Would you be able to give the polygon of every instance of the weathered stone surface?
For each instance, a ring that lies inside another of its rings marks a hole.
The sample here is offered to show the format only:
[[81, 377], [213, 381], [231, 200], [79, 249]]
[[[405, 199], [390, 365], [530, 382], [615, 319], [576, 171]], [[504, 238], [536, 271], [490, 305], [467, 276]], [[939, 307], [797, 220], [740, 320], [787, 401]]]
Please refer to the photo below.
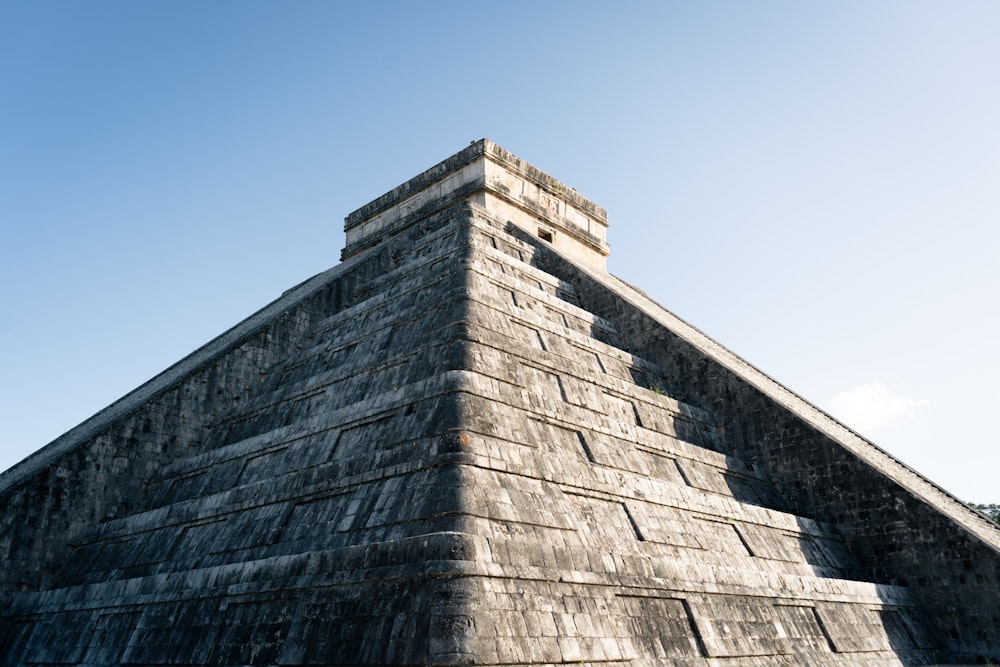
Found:
[[349, 216], [344, 263], [313, 278], [0, 477], [0, 661], [10, 665], [212, 664], [227, 665], [413, 664], [803, 665], [919, 665], [1000, 657], [1000, 530], [604, 270], [606, 216], [599, 207], [484, 139]]

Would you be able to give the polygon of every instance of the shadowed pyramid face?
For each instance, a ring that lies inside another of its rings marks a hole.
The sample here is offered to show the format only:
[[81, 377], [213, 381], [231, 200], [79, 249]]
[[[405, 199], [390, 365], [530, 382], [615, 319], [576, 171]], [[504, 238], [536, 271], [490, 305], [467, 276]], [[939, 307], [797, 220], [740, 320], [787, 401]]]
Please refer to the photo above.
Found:
[[[907, 537], [907, 521], [887, 512], [884, 526], [858, 527], [856, 513], [897, 491], [833, 443], [657, 320], [664, 317], [636, 291], [604, 273], [603, 211], [484, 140], [350, 216], [345, 263], [295, 289], [251, 320], [118, 421], [75, 445], [96, 460], [111, 442], [148, 439], [140, 487], [104, 521], [8, 548], [30, 590], [5, 596], [0, 643], [9, 664], [548, 664], [570, 662], [646, 665], [925, 664], [945, 655], [947, 627], [929, 589], [905, 585], [898, 573], [912, 556], [887, 554], [886, 542]], [[801, 482], [821, 473], [822, 464], [855, 482], [839, 505]], [[48, 577], [22, 554], [49, 544]], [[966, 624], [992, 612], [971, 610], [960, 618]], [[781, 461], [799, 455], [802, 471]]]

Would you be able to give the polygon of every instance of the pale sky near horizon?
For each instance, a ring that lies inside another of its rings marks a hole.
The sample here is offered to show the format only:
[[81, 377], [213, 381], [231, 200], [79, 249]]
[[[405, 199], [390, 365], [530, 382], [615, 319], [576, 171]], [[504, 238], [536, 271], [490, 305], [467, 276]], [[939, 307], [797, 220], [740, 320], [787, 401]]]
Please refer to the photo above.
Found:
[[8, 468], [305, 279], [338, 263], [344, 215], [480, 137], [488, 137], [604, 206], [609, 212], [610, 270], [813, 403], [829, 411], [926, 476], [968, 502], [999, 502], [1000, 443], [993, 422], [1000, 399], [1000, 355], [997, 351], [1000, 215], [1000, 2], [625, 2], [408, 3], [0, 0], [0, 470]]

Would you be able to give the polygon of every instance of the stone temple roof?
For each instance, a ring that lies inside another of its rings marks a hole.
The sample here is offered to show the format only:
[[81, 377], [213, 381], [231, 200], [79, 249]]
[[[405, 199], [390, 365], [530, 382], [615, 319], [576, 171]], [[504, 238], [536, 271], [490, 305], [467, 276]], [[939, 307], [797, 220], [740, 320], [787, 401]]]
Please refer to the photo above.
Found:
[[577, 664], [718, 666], [841, 665], [889, 666], [1000, 659], [1000, 529], [935, 486], [605, 270], [607, 215], [602, 208], [488, 140], [481, 140], [347, 216], [343, 263], [301, 284], [0, 477], [0, 665], [357, 665], [364, 664], [523, 665]]

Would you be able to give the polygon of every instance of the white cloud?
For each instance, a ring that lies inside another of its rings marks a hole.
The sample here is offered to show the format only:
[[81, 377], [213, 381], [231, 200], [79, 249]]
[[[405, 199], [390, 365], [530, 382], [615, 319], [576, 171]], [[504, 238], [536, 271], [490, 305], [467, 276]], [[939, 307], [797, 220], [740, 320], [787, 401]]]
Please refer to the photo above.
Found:
[[830, 402], [830, 410], [832, 414], [847, 425], [859, 431], [868, 433], [900, 421], [912, 419], [918, 410], [928, 405], [929, 401], [910, 398], [892, 393], [885, 384], [874, 381], [836, 395]]

